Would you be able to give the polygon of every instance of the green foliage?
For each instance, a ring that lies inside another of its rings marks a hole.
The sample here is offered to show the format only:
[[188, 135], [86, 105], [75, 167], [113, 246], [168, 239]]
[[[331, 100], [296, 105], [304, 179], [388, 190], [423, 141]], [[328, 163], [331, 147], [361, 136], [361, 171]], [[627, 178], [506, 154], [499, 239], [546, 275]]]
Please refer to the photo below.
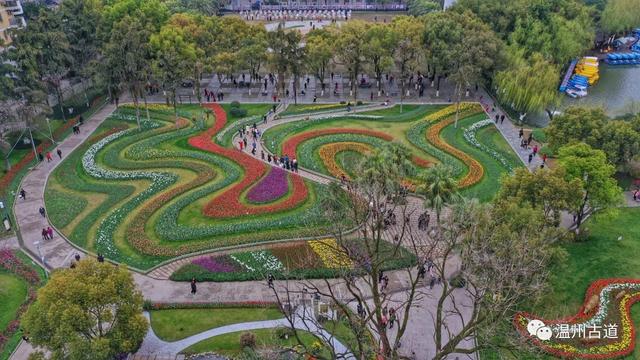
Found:
[[639, 26], [640, 26], [640, 12], [637, 11], [640, 6], [640, 0], [608, 0], [603, 10], [600, 23], [604, 30], [614, 33], [617, 32], [628, 31]]
[[255, 348], [256, 344], [256, 335], [251, 332], [246, 332], [242, 333], [239, 340], [241, 348], [251, 348], [251, 349]]
[[609, 161], [620, 168], [640, 154], [640, 117], [630, 120], [611, 120], [607, 117], [602, 108], [575, 108], [569, 108], [561, 115], [554, 117], [545, 131], [548, 138], [548, 143], [552, 150], [556, 151], [560, 147], [566, 144], [573, 144], [579, 142], [583, 142], [594, 148], [604, 151]]
[[584, 143], [577, 143], [577, 144], [565, 146], [559, 149], [558, 163], [566, 170], [566, 179], [570, 181], [578, 181], [584, 196], [581, 200], [576, 202], [572, 210], [577, 216], [577, 223], [579, 227], [587, 209], [603, 209], [617, 204], [621, 199], [621, 190], [618, 186], [616, 181], [613, 177], [615, 173], [615, 167], [607, 161], [605, 153], [601, 150], [593, 149], [588, 145]]
[[440, 221], [440, 216], [444, 208], [457, 200], [459, 196], [457, 182], [451, 169], [445, 165], [439, 164], [424, 171], [420, 178], [421, 184], [417, 192], [425, 197], [425, 207], [435, 210], [438, 222]]
[[47, 348], [51, 353], [53, 359], [77, 358], [110, 359], [119, 354], [136, 351], [146, 333], [148, 325], [142, 314], [142, 296], [135, 288], [132, 276], [127, 269], [114, 266], [108, 263], [99, 263], [93, 260], [84, 260], [77, 263], [75, 268], [62, 270], [53, 273], [48, 283], [39, 291], [37, 300], [29, 309], [23, 318], [23, 325], [33, 344]]

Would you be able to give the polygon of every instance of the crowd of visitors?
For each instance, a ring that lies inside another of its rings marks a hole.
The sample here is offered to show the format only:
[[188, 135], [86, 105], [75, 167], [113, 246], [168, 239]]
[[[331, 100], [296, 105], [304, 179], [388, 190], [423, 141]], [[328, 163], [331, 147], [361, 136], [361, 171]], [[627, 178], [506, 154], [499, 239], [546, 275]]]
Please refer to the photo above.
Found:
[[240, 12], [240, 16], [247, 21], [278, 21], [282, 20], [286, 21], [297, 20], [301, 21], [308, 20], [315, 20], [320, 22], [323, 20], [329, 20], [334, 21], [351, 19], [352, 14], [350, 10], [329, 9], [325, 10], [262, 10], [244, 11]]

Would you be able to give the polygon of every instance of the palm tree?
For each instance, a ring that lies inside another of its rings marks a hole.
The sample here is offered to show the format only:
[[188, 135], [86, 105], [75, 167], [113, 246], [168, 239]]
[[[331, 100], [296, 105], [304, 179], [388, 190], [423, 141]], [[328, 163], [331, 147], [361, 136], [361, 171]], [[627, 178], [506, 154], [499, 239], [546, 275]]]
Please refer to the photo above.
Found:
[[460, 195], [458, 193], [457, 182], [450, 167], [442, 164], [439, 164], [430, 168], [420, 175], [421, 184], [418, 188], [418, 193], [425, 197], [425, 206], [432, 209], [436, 212], [436, 217], [438, 225], [440, 224], [440, 216], [444, 208], [459, 199]]

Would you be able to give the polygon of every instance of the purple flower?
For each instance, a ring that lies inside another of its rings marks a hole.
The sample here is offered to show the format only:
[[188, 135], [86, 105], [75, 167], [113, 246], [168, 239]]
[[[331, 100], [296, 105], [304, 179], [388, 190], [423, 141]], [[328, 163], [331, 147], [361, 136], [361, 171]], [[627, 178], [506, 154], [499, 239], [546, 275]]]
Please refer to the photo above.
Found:
[[272, 168], [268, 175], [261, 180], [258, 184], [251, 188], [247, 196], [247, 198], [250, 202], [257, 203], [271, 202], [285, 195], [288, 190], [288, 174], [284, 169], [277, 167], [272, 167]]
[[208, 256], [207, 257], [203, 257], [193, 260], [192, 263], [201, 267], [211, 272], [219, 272], [224, 273], [235, 272], [239, 270], [235, 263], [230, 259], [226, 256], [220, 256], [216, 257]]

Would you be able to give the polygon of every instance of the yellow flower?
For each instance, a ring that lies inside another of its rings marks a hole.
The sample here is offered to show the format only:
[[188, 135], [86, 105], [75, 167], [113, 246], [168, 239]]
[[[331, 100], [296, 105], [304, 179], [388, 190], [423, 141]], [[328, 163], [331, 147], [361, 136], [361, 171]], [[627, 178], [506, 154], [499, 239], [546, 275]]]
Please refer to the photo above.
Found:
[[347, 268], [352, 266], [352, 262], [342, 248], [338, 245], [336, 240], [332, 238], [310, 241], [309, 244], [312, 249], [321, 259], [325, 267], [330, 268]]

